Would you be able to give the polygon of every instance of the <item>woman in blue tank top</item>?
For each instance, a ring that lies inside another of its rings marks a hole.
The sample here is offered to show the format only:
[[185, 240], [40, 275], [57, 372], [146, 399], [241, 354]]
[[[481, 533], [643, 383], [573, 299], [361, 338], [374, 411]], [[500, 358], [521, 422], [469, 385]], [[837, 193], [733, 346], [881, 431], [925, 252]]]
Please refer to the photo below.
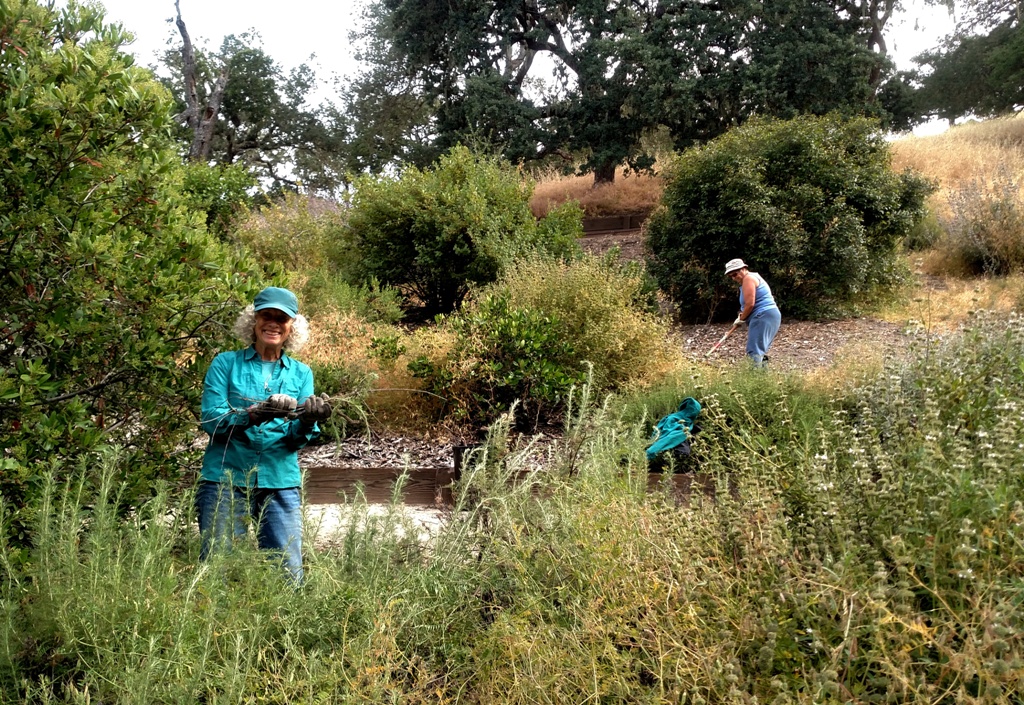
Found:
[[781, 322], [781, 312], [774, 299], [768, 284], [759, 274], [751, 272], [741, 258], [729, 260], [724, 271], [727, 276], [740, 284], [739, 300], [740, 304], [740, 311], [734, 325], [749, 324], [746, 351], [747, 355], [756, 367], [763, 367], [767, 362], [767, 353], [779, 329]]

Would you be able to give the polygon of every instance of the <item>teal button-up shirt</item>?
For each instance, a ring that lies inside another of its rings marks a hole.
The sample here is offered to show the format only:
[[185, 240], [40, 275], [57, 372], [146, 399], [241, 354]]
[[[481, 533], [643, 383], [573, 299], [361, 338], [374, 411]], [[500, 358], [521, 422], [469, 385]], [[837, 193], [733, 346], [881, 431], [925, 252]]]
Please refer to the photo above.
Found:
[[205, 453], [201, 476], [203, 480], [230, 483], [236, 486], [275, 489], [301, 486], [301, 477], [298, 462], [298, 451], [318, 435], [318, 427], [303, 428], [299, 420], [275, 419], [260, 425], [251, 425], [247, 407], [278, 393], [295, 397], [300, 404], [314, 392], [313, 374], [308, 366], [283, 354], [278, 362], [281, 367], [269, 378], [265, 377], [262, 360], [253, 346], [241, 350], [221, 353], [215, 357], [205, 377], [201, 411], [201, 426], [211, 437]]

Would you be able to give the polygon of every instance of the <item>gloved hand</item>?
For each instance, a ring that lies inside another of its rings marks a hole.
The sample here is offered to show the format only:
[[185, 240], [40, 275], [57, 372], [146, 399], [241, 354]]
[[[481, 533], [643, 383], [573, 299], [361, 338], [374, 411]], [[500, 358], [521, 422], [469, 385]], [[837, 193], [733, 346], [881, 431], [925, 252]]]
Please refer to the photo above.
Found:
[[251, 425], [260, 425], [273, 419], [287, 416], [294, 412], [298, 404], [296, 398], [283, 394], [273, 394], [266, 400], [248, 408], [249, 417]]
[[269, 397], [265, 403], [272, 409], [288, 412], [293, 411], [297, 408], [298, 404], [297, 400], [289, 395], [283, 394], [274, 394]]
[[328, 419], [332, 413], [329, 396], [325, 393], [318, 396], [311, 396], [306, 399], [297, 411], [304, 426], [311, 426], [316, 422]]
[[742, 325], [746, 323], [748, 321], [744, 320], [741, 316], [738, 316], [736, 320], [734, 321], [733, 325], [736, 326]]

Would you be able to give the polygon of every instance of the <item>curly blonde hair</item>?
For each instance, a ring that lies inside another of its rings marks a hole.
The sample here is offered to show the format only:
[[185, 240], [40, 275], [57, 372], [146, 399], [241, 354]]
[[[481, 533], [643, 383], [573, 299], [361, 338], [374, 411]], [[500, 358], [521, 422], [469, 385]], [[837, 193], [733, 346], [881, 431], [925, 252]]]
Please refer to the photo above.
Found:
[[[310, 333], [308, 320], [299, 313], [293, 320], [290, 334], [283, 346], [284, 350], [290, 353], [299, 353], [308, 342]], [[253, 344], [256, 340], [254, 328], [256, 317], [254, 305], [249, 304], [240, 313], [233, 326], [232, 331], [238, 339], [247, 345]]]

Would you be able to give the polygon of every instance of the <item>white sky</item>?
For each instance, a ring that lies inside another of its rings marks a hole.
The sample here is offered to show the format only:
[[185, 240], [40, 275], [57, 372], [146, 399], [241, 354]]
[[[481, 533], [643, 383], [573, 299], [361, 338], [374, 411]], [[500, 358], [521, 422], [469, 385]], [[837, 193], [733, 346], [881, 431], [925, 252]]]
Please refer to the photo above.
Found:
[[[181, 12], [193, 42], [198, 46], [218, 47], [226, 34], [238, 34], [253, 29], [261, 36], [264, 50], [287, 70], [305, 62], [313, 66], [320, 81], [329, 81], [334, 75], [351, 76], [358, 68], [349, 40], [349, 32], [356, 27], [363, 0], [286, 0], [180, 0]], [[167, 40], [173, 38], [176, 47], [180, 40], [173, 22], [169, 22], [175, 15], [174, 0], [98, 0], [107, 10], [107, 20], [120, 22], [137, 37], [131, 48], [142, 65], [156, 64], [156, 56], [167, 48]], [[936, 45], [952, 28], [953, 22], [945, 7], [925, 5], [923, 0], [903, 0], [904, 9], [890, 20], [886, 34], [889, 51], [900, 70], [914, 68], [912, 57]], [[943, 125], [919, 128], [915, 134], [929, 134], [941, 129]]]
[[[197, 47], [205, 44], [216, 50], [226, 35], [255, 30], [262, 39], [263, 47], [271, 57], [287, 70], [307, 62], [316, 69], [318, 77], [325, 80], [336, 74], [349, 75], [357, 68], [350, 46], [349, 33], [355, 26], [362, 4], [360, 0], [334, 2], [318, 0], [180, 0], [181, 14], [193, 42]], [[174, 39], [174, 48], [180, 47], [180, 36], [173, 21], [176, 13], [173, 0], [94, 0], [107, 9], [106, 20], [120, 22], [137, 37], [130, 47], [142, 65], [155, 64], [157, 56], [168, 48], [167, 40]]]

